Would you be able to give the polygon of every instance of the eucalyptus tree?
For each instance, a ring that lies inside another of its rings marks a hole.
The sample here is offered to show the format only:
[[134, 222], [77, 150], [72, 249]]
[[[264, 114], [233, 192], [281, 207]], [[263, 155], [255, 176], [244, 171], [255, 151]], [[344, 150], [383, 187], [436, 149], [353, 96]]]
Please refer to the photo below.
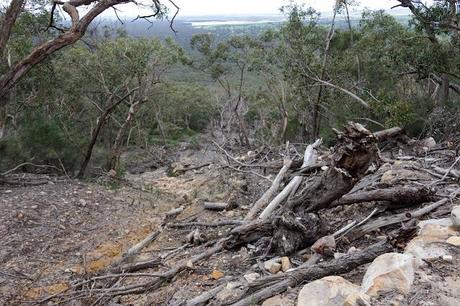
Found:
[[445, 105], [449, 99], [449, 93], [452, 91], [460, 95], [460, 28], [459, 24], [460, 6], [457, 0], [439, 0], [427, 5], [420, 1], [404, 0], [398, 0], [400, 7], [406, 7], [412, 12], [413, 16], [411, 23], [414, 27], [416, 31], [423, 34], [428, 44], [423, 52], [416, 54], [415, 58], [417, 61], [413, 66], [414, 71], [421, 79], [429, 78], [441, 86], [438, 96], [438, 101]]
[[[42, 0], [9, 0], [0, 17], [0, 55], [3, 65], [2, 74], [0, 77], [0, 137], [4, 132], [5, 120], [6, 112], [5, 108], [9, 101], [8, 93], [33, 67], [42, 62], [60, 49], [73, 44], [82, 38], [85, 34], [93, 20], [105, 11], [114, 8], [118, 5], [130, 3], [137, 5], [139, 4], [133, 0], [70, 0], [66, 1], [54, 0], [50, 2]], [[8, 56], [9, 52], [6, 52], [11, 44], [11, 40], [14, 36], [14, 31], [22, 16], [26, 14], [41, 14], [48, 9], [48, 28], [56, 31], [51, 31], [52, 37], [50, 40], [37, 41], [35, 36], [29, 36], [31, 41], [35, 41], [32, 48], [20, 57], [13, 60]], [[152, 0], [151, 4], [152, 10], [152, 14], [145, 16], [138, 16], [142, 18], [151, 18], [163, 16], [167, 10], [161, 0]], [[56, 22], [61, 11], [70, 17], [70, 25], [65, 27]], [[178, 11], [178, 7], [171, 1], [164, 1], [171, 3]], [[5, 61], [5, 56], [8, 57]]]
[[85, 88], [87, 99], [96, 107], [95, 111], [101, 113], [91, 133], [91, 140], [80, 169], [79, 176], [83, 176], [90, 159], [94, 145], [103, 126], [109, 118], [114, 117], [115, 113], [123, 118], [114, 121], [118, 126], [118, 130], [110, 140], [111, 151], [106, 169], [117, 170], [121, 151], [122, 142], [127, 131], [130, 127], [136, 114], [145, 103], [155, 101], [155, 86], [160, 83], [163, 75], [172, 67], [180, 61], [184, 60], [185, 56], [182, 49], [170, 39], [163, 42], [157, 39], [141, 39], [123, 37], [113, 40], [107, 40], [100, 44], [95, 51], [80, 48], [77, 52], [70, 54], [69, 60], [79, 67], [86, 81], [90, 81], [92, 85], [92, 91]]
[[220, 42], [216, 42], [213, 36], [209, 34], [200, 34], [192, 37], [191, 46], [201, 54], [201, 60], [197, 61], [193, 63], [195, 67], [208, 73], [214, 81], [218, 83], [225, 93], [223, 98], [224, 102], [224, 109], [229, 108], [230, 117], [226, 125], [230, 128], [233, 121], [233, 115], [236, 119], [240, 143], [247, 146], [250, 145], [248, 129], [242, 113], [246, 106], [245, 95], [245, 89], [247, 78], [247, 74], [250, 67], [255, 46], [257, 42], [247, 35], [243, 36], [234, 36]]

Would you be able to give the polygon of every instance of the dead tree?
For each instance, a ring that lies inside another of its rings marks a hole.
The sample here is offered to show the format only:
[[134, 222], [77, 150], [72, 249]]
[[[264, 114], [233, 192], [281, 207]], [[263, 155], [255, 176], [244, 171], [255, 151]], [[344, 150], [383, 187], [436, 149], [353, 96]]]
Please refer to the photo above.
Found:
[[231, 247], [239, 244], [256, 241], [263, 237], [272, 237], [269, 249], [279, 254], [290, 254], [313, 243], [325, 233], [326, 228], [324, 223], [318, 215], [312, 212], [319, 209], [328, 207], [333, 202], [349, 192], [353, 187], [366, 173], [371, 164], [378, 162], [377, 140], [373, 134], [359, 124], [349, 122], [342, 133], [335, 130], [338, 140], [336, 146], [333, 148], [329, 163], [329, 169], [298, 193], [298, 195], [290, 200], [277, 212], [272, 213], [268, 219], [259, 219], [236, 228], [232, 230], [233, 239], [228, 242], [227, 246]]

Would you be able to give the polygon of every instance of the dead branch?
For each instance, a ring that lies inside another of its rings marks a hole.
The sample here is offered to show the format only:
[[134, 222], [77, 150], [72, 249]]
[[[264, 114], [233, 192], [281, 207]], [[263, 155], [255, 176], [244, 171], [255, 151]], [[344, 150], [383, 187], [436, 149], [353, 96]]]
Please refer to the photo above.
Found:
[[440, 174], [442, 174], [438, 177], [442, 179], [446, 173], [448, 176], [452, 176], [456, 178], [460, 178], [460, 171], [452, 169], [449, 172], [449, 169], [445, 169], [437, 166], [432, 166], [433, 170]]
[[244, 220], [252, 220], [260, 210], [266, 206], [269, 202], [273, 195], [278, 189], [281, 182], [285, 176], [292, 163], [292, 160], [288, 158], [285, 158], [283, 166], [273, 182], [271, 186], [253, 206], [246, 216]]
[[458, 189], [453, 192], [447, 197], [426, 206], [417, 210], [411, 212], [407, 212], [389, 216], [379, 218], [361, 227], [349, 237], [354, 240], [360, 237], [369, 232], [371, 232], [383, 227], [391, 225], [409, 221], [413, 219], [416, 219], [434, 210], [447, 203], [458, 196], [460, 193], [460, 189]]
[[137, 254], [145, 247], [153, 241], [156, 237], [162, 233], [162, 228], [158, 230], [154, 231], [141, 241], [135, 245], [133, 246], [125, 252], [122, 257], [127, 258], [131, 257], [136, 254]]
[[181, 207], [173, 209], [165, 213], [165, 216], [166, 218], [175, 216], [181, 213], [184, 209], [184, 208], [182, 205]]
[[329, 207], [333, 207], [353, 204], [365, 202], [380, 201], [386, 201], [395, 203], [404, 206], [410, 206], [419, 204], [427, 201], [435, 194], [435, 190], [424, 187], [393, 187], [395, 188], [381, 189], [348, 194], [332, 203]]
[[222, 220], [224, 221], [213, 222], [215, 223], [197, 222], [177, 223], [173, 224], [169, 224], [168, 227], [173, 228], [195, 227], [216, 227], [234, 225], [240, 225], [244, 224], [244, 221], [238, 220]]
[[[295, 287], [306, 281], [312, 281], [330, 275], [335, 275], [345, 273], [354, 269], [357, 267], [370, 262], [380, 255], [392, 250], [391, 245], [385, 241], [371, 246], [365, 250], [355, 253], [346, 255], [342, 257], [330, 261], [309, 266], [300, 266], [294, 271], [285, 273], [283, 276], [278, 276], [282, 279], [278, 282], [255, 292], [248, 292], [244, 298], [230, 305], [233, 306], [246, 306], [253, 305], [273, 296], [281, 293], [285, 291], [290, 287]], [[264, 281], [271, 284], [274, 278], [270, 276], [259, 280], [257, 280], [257, 287], [263, 286]]]
[[25, 166], [29, 166], [28, 165], [38, 168], [52, 168], [60, 171], [60, 169], [54, 166], [49, 165], [45, 165], [35, 164], [31, 162], [25, 162], [18, 165], [13, 168], [2, 173], [0, 173], [0, 177], [3, 176], [5, 176]]
[[383, 141], [400, 135], [404, 133], [404, 131], [402, 128], [398, 127], [394, 127], [392, 128], [380, 131], [374, 133], [374, 137], [379, 141]]
[[[263, 220], [268, 218], [272, 213], [291, 193], [293, 191], [295, 192], [300, 184], [303, 178], [302, 176], [295, 176], [289, 183], [267, 206], [264, 211], [260, 214], [259, 218]], [[311, 166], [316, 163], [317, 157], [317, 149], [321, 144], [323, 140], [319, 139], [312, 144], [308, 146], [305, 151], [304, 157], [304, 161], [302, 165], [302, 169], [306, 167]]]
[[204, 202], [203, 205], [205, 209], [210, 210], [217, 211], [221, 211], [225, 210], [229, 208], [229, 204], [228, 203], [210, 202]]
[[138, 262], [130, 263], [122, 265], [117, 266], [110, 269], [110, 273], [116, 274], [125, 273], [123, 272], [129, 273], [150, 268], [153, 268], [157, 266], [162, 262], [160, 258], [159, 257], [155, 257], [151, 259]]

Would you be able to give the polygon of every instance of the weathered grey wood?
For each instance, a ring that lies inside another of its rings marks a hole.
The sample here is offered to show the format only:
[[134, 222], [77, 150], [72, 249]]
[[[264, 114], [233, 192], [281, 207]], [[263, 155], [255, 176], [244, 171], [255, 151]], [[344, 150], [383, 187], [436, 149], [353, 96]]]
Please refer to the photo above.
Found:
[[218, 211], [222, 211], [227, 209], [228, 207], [229, 209], [229, 205], [228, 203], [218, 202], [204, 202], [203, 204], [205, 209], [209, 210]]
[[[283, 279], [282, 280], [257, 291], [230, 305], [233, 306], [247, 306], [256, 304], [266, 299], [285, 291], [290, 287], [294, 287], [306, 281], [312, 281], [330, 275], [335, 275], [349, 272], [357, 267], [372, 261], [378, 256], [392, 250], [390, 243], [382, 242], [371, 246], [365, 250], [356, 253], [345, 255], [342, 257], [330, 261], [308, 266], [301, 265], [297, 270], [291, 272], [285, 273], [285, 275], [279, 277]], [[258, 280], [258, 285], [262, 284], [266, 279], [267, 283], [273, 283], [273, 277], [269, 277]]]
[[402, 222], [406, 222], [420, 217], [440, 207], [456, 197], [460, 192], [460, 188], [451, 193], [449, 197], [445, 198], [421, 208], [411, 212], [407, 212], [389, 216], [379, 218], [360, 227], [357, 231], [352, 234], [350, 238], [354, 240], [360, 237], [369, 232], [371, 232], [383, 227], [395, 224]]
[[435, 194], [435, 190], [424, 187], [394, 187], [392, 188], [382, 189], [360, 192], [348, 194], [332, 203], [329, 207], [339, 206], [365, 202], [378, 201], [389, 201], [403, 206], [416, 205], [427, 201]]
[[246, 216], [244, 220], [252, 220], [260, 210], [264, 208], [268, 204], [270, 200], [278, 189], [281, 182], [285, 176], [290, 167], [292, 163], [292, 159], [286, 158], [284, 162], [283, 166], [277, 175], [270, 188], [263, 194], [261, 198], [257, 200]]
[[[301, 183], [303, 178], [302, 176], [295, 176], [291, 181], [267, 206], [264, 211], [260, 214], [259, 218], [263, 220], [268, 218], [277, 207], [288, 197], [292, 190], [296, 190]], [[302, 165], [302, 168], [314, 165], [316, 163], [317, 157], [316, 149], [321, 145], [322, 141], [323, 140], [319, 139], [312, 144], [308, 146], [305, 151], [304, 157], [304, 161]]]

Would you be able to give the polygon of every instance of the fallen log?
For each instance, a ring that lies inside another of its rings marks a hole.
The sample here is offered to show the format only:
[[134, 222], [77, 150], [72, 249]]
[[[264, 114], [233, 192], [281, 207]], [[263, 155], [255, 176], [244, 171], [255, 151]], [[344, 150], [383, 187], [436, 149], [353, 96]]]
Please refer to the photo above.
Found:
[[385, 201], [392, 202], [401, 206], [411, 206], [426, 202], [435, 194], [435, 190], [430, 188], [422, 187], [395, 187], [393, 188], [381, 189], [362, 192], [353, 193], [345, 195], [341, 198], [333, 202], [329, 207], [333, 207], [373, 201]]
[[120, 265], [109, 269], [109, 272], [114, 274], [123, 273], [130, 273], [145, 269], [152, 268], [153, 268], [161, 264], [162, 260], [158, 257], [154, 257], [154, 258], [148, 260]]
[[209, 210], [218, 211], [222, 211], [227, 209], [228, 207], [229, 209], [229, 205], [228, 203], [216, 202], [204, 202], [203, 205], [205, 209]]
[[[337, 259], [313, 265], [306, 266], [302, 265], [292, 271], [281, 275], [269, 276], [256, 281], [249, 287], [246, 295], [241, 299], [230, 305], [233, 306], [247, 306], [256, 304], [268, 298], [286, 291], [289, 287], [293, 288], [304, 282], [312, 281], [330, 275], [336, 275], [348, 272], [362, 265], [373, 261], [377, 256], [392, 251], [392, 246], [386, 241], [375, 244], [360, 252], [345, 255]], [[250, 291], [255, 287], [266, 287], [254, 292]], [[276, 279], [280, 280], [273, 284]], [[267, 286], [267, 284], [272, 284]]]
[[244, 223], [244, 221], [238, 220], [221, 220], [223, 221], [212, 222], [214, 223], [200, 222], [192, 222], [178, 223], [168, 224], [168, 227], [173, 228], [195, 227], [216, 227], [234, 225], [240, 225]]
[[389, 216], [379, 218], [362, 226], [356, 231], [349, 236], [349, 240], [355, 240], [360, 237], [368, 233], [384, 227], [403, 222], [406, 222], [420, 217], [438, 208], [452, 200], [457, 197], [460, 193], [460, 189], [457, 189], [447, 197], [416, 210], [411, 212], [407, 212]]
[[394, 127], [392, 128], [376, 132], [373, 134], [375, 138], [379, 141], [383, 141], [400, 135], [405, 133], [403, 129], [399, 127]]

